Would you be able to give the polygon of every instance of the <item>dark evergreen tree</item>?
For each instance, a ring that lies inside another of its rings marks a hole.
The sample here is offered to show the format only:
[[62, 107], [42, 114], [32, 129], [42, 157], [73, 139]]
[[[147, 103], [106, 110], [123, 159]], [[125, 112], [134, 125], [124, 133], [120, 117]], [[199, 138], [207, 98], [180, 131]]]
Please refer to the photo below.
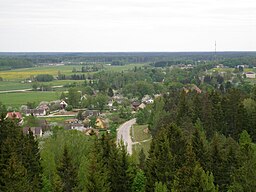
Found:
[[114, 95], [113, 89], [111, 88], [109, 88], [108, 91], [108, 95], [109, 97], [113, 97]]
[[133, 182], [132, 187], [132, 192], [145, 192], [145, 185], [146, 179], [143, 171], [139, 170], [136, 175]]
[[1, 191], [8, 191], [12, 192], [17, 191], [23, 191], [30, 192], [34, 191], [32, 185], [30, 184], [26, 169], [22, 164], [18, 156], [15, 152], [11, 152], [10, 156], [6, 163], [5, 169], [1, 169], [2, 174], [1, 174], [4, 178], [4, 183], [2, 179], [0, 190]]
[[144, 170], [145, 166], [146, 156], [144, 152], [143, 148], [142, 148], [139, 153], [139, 168], [143, 170]]
[[38, 147], [38, 141], [36, 140], [35, 139], [31, 130], [29, 128], [29, 134], [23, 137], [24, 138], [22, 154], [22, 159], [24, 163], [24, 165], [27, 170], [29, 181], [33, 188], [33, 191], [40, 191], [42, 187], [42, 168], [40, 162], [41, 161], [39, 148]]
[[77, 171], [75, 167], [72, 162], [72, 160], [68, 151], [67, 147], [65, 145], [62, 158], [60, 161], [60, 163], [57, 169], [58, 173], [59, 177], [60, 175], [62, 186], [62, 191], [68, 192], [72, 192], [77, 186]]

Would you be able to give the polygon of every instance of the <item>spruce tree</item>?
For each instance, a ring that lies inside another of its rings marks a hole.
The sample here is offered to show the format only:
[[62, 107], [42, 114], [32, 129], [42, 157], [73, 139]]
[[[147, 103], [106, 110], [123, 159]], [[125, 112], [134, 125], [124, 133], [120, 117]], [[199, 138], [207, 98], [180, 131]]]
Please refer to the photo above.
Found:
[[145, 192], [145, 185], [146, 179], [143, 171], [139, 170], [138, 171], [134, 179], [132, 186], [132, 192]]
[[33, 190], [33, 188], [29, 182], [29, 178], [28, 177], [26, 168], [23, 166], [15, 151], [10, 154], [10, 157], [7, 162], [6, 165], [5, 169], [2, 169], [1, 171], [4, 178], [4, 182], [0, 184], [2, 185], [1, 186], [0, 190], [3, 191], [8, 191], [12, 192], [17, 191], [21, 191], [32, 192]]
[[145, 167], [146, 156], [144, 152], [143, 148], [142, 148], [139, 153], [139, 168], [143, 170]]
[[59, 177], [61, 178], [62, 187], [62, 191], [68, 192], [72, 192], [77, 186], [77, 171], [75, 167], [72, 162], [72, 160], [68, 151], [67, 146], [65, 146], [64, 149], [62, 158], [57, 169]]
[[89, 157], [90, 158], [88, 163], [86, 176], [85, 180], [85, 187], [84, 185], [85, 192], [110, 192], [110, 186], [108, 174], [108, 170], [106, 165], [100, 155], [98, 150], [96, 149], [94, 149], [91, 153]]
[[32, 132], [29, 128], [29, 134], [23, 137], [24, 142], [23, 143], [24, 145], [22, 153], [22, 157], [24, 164], [25, 168], [27, 169], [29, 181], [33, 187], [33, 191], [40, 191], [42, 187], [42, 169], [40, 161], [41, 161], [39, 148], [38, 147], [38, 142], [34, 137]]

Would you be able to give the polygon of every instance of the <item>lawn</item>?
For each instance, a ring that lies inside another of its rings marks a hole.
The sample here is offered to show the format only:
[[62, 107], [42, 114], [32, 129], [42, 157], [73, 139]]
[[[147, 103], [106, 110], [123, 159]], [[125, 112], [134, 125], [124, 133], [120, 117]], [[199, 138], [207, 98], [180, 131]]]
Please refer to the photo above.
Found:
[[19, 109], [20, 106], [25, 104], [28, 102], [34, 102], [37, 104], [38, 104], [42, 101], [51, 101], [59, 99], [60, 95], [60, 92], [34, 92], [30, 91], [32, 92], [28, 92], [10, 93], [1, 93], [0, 96], [0, 102], [1, 102], [8, 107], [9, 106]]
[[148, 152], [150, 148], [151, 140], [152, 137], [150, 133], [146, 133], [145, 130], [146, 128], [147, 130], [148, 125], [139, 125], [135, 124], [132, 128], [131, 130], [131, 134], [133, 142], [140, 142], [138, 143], [133, 145], [133, 155], [138, 163], [139, 159], [138, 161], [139, 156], [139, 152], [140, 152], [142, 148], [146, 156], [148, 156]]
[[66, 116], [60, 117], [56, 117], [52, 116], [54, 117], [40, 117], [40, 119], [44, 119], [48, 122], [51, 123], [55, 122], [56, 123], [63, 123], [66, 121], [64, 120], [70, 119], [75, 117], [71, 116]]
[[131, 133], [131, 135], [133, 142], [139, 142], [150, 139], [151, 138], [151, 134], [146, 132], [146, 131], [148, 127], [147, 125], [140, 125], [134, 124], [136, 125], [132, 126]]
[[138, 164], [139, 160], [139, 154], [142, 148], [145, 154], [147, 158], [148, 157], [148, 153], [150, 149], [151, 141], [153, 140], [148, 140], [148, 141], [136, 144], [133, 145], [133, 152], [132, 156], [134, 156], [136, 161], [137, 161]]

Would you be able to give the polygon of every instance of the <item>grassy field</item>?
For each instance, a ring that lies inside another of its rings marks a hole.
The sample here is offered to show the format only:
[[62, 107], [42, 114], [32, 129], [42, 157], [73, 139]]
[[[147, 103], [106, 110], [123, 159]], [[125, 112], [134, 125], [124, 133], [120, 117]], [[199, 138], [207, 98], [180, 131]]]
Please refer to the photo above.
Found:
[[59, 99], [60, 95], [60, 92], [20, 92], [18, 93], [1, 93], [0, 96], [0, 102], [1, 102], [8, 107], [9, 106], [19, 109], [20, 106], [27, 103], [28, 102], [34, 102], [37, 104], [38, 104], [42, 101], [50, 101]]
[[150, 148], [151, 140], [151, 134], [149, 133], [144, 132], [144, 130], [149, 126], [145, 125], [135, 125], [132, 127], [131, 134], [133, 142], [140, 142], [138, 143], [133, 145], [133, 155], [138, 163], [139, 159], [139, 152], [140, 152], [142, 148], [146, 156], [148, 156], [148, 152]]
[[[3, 81], [1, 82], [0, 83], [0, 91], [16, 90], [27, 89], [31, 89], [33, 83], [22, 83], [19, 81]], [[71, 84], [75, 82], [76, 83], [82, 83], [85, 81], [83, 80], [53, 80], [55, 81], [47, 82], [40, 82], [37, 84], [41, 84], [53, 86], [57, 86]]]
[[29, 89], [33, 86], [31, 84], [19, 83], [21, 82], [13, 81], [1, 81], [0, 84], [0, 91], [15, 90], [25, 89]]
[[133, 149], [131, 150], [133, 150], [133, 154], [132, 154], [137, 162], [139, 162], [139, 154], [142, 148], [145, 154], [147, 158], [148, 157], [148, 153], [150, 149], [151, 141], [153, 140], [148, 140], [148, 141], [140, 143], [133, 145]]
[[5, 80], [23, 80], [32, 76], [35, 76], [39, 74], [51, 74], [49, 75], [57, 76], [59, 71], [63, 74], [69, 75], [73, 74], [72, 73], [73, 66], [74, 67], [78, 69], [79, 68], [80, 70], [81, 66], [71, 65], [66, 65], [62, 66], [45, 66], [29, 68], [18, 69], [6, 71], [0, 71], [0, 77], [1, 77]]
[[[39, 74], [50, 74], [57, 77], [59, 71], [61, 74], [70, 75], [75, 74], [72, 71], [74, 67], [77, 70], [81, 70], [82, 65], [64, 65], [62, 66], [44, 66], [29, 68], [12, 70], [4, 71], [0, 71], [0, 76], [5, 80], [0, 82], [0, 92], [3, 91], [13, 90], [32, 89], [32, 83], [20, 83], [27, 78], [33, 77]], [[17, 93], [0, 93], [0, 102], [4, 103], [7, 106], [11, 106], [17, 108], [24, 104], [28, 102], [34, 102], [38, 103], [41, 101], [49, 101], [59, 99], [60, 92], [44, 92], [42, 95], [42, 92], [21, 92]], [[141, 67], [146, 64], [128, 64], [130, 65], [118, 66], [114, 66], [104, 65], [104, 71], [113, 71], [117, 72], [126, 71], [132, 69], [136, 66], [137, 67]], [[78, 83], [83, 83], [85, 80], [56, 80], [54, 81], [41, 83], [40, 81], [39, 84], [45, 84], [53, 86], [57, 86], [70, 84], [75, 82]], [[90, 72], [88, 73], [84, 73], [85, 75], [94, 73], [96, 72]], [[66, 89], [64, 88], [58, 88], [58, 91]]]
[[135, 124], [132, 128], [131, 130], [131, 134], [133, 142], [139, 142], [150, 139], [151, 138], [151, 134], [150, 133], [146, 133], [145, 130], [146, 130], [148, 126], [146, 125], [139, 125]]
[[[80, 71], [83, 65], [64, 65], [62, 66], [44, 66], [29, 68], [18, 69], [5, 71], [0, 71], [0, 77], [1, 77], [5, 80], [23, 80], [39, 74], [49, 74], [55, 76], [57, 76], [59, 72], [66, 75], [70, 75], [75, 74], [72, 72], [73, 68], [77, 68], [75, 69]], [[125, 71], [131, 69], [133, 69], [135, 66], [140, 67], [144, 66], [146, 64], [127, 64], [129, 65], [118, 66], [114, 66], [104, 65], [104, 70], [109, 71], [114, 71], [116, 72], [121, 71]], [[88, 72], [86, 73], [82, 73], [85, 74], [92, 74], [96, 72]]]
[[40, 119], [44, 119], [48, 122], [51, 123], [55, 122], [56, 123], [64, 123], [65, 120], [70, 119], [75, 117], [71, 116], [73, 117], [63, 116], [65, 117], [40, 117]]

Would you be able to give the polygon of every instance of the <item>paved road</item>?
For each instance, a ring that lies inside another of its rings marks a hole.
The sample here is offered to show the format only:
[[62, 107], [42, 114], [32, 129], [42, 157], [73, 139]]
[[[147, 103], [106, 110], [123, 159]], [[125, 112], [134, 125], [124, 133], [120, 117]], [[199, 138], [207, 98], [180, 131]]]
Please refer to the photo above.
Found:
[[[0, 91], [0, 93], [9, 93], [22, 92], [32, 91], [31, 87], [30, 89], [26, 89], [16, 90], [10, 90]], [[63, 87], [63, 85], [60, 85], [56, 86], [52, 86], [52, 88], [59, 88]]]
[[118, 144], [122, 139], [125, 145], [127, 145], [127, 150], [128, 154], [132, 154], [132, 145], [133, 143], [131, 139], [130, 130], [131, 126], [136, 123], [136, 119], [131, 119], [120, 126], [117, 131], [117, 140]]
[[21, 90], [10, 90], [4, 91], [0, 91], [0, 93], [10, 93], [21, 92], [32, 91], [32, 89], [23, 89]]

